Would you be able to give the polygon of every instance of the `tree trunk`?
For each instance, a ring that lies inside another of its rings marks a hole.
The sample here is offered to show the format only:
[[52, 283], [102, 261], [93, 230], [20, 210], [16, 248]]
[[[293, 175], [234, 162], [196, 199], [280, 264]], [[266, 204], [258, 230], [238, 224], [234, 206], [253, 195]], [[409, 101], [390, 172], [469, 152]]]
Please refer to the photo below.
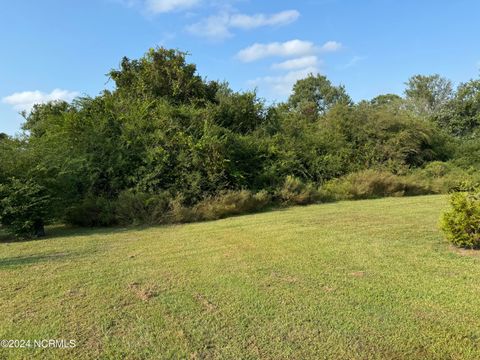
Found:
[[43, 220], [39, 219], [34, 221], [34, 234], [36, 238], [44, 237], [45, 236], [45, 232]]

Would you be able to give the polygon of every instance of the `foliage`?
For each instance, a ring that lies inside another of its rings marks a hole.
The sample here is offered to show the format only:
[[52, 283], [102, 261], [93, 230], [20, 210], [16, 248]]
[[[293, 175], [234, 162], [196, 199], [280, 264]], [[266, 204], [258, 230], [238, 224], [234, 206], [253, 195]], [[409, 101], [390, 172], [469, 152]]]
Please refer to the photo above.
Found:
[[311, 74], [304, 79], [298, 80], [293, 87], [292, 94], [289, 98], [288, 102], [290, 107], [299, 111], [304, 115], [308, 117], [314, 118], [319, 114], [324, 114], [333, 106], [339, 103], [346, 104], [350, 104], [352, 101], [343, 86], [334, 86], [325, 76], [317, 74], [317, 75]]
[[415, 76], [409, 81], [405, 99], [393, 94], [380, 95], [371, 100], [354, 104], [343, 86], [335, 86], [324, 76], [312, 74], [294, 85], [292, 94], [286, 103], [268, 105], [253, 92], [234, 92], [228, 84], [203, 80], [182, 51], [156, 48], [136, 60], [124, 58], [119, 67], [108, 74], [115, 84], [114, 90], [106, 90], [95, 97], [80, 97], [69, 103], [58, 101], [34, 106], [30, 113], [25, 113], [24, 133], [15, 137], [0, 135], [0, 184], [5, 190], [18, 181], [22, 184], [36, 184], [48, 198], [42, 210], [44, 223], [53, 220], [85, 226], [180, 222], [218, 218], [268, 206], [254, 197], [264, 194], [269, 204], [304, 204], [318, 202], [323, 191], [323, 198], [358, 198], [448, 191], [464, 180], [474, 180], [480, 164], [478, 133], [480, 107], [478, 79], [463, 84], [452, 94], [450, 82], [438, 76]]
[[469, 192], [464, 191], [453, 193], [450, 198], [450, 202], [451, 208], [442, 215], [441, 222], [441, 226], [448, 240], [454, 245], [465, 248], [472, 248], [476, 249], [480, 248], [480, 190], [477, 188]]
[[219, 84], [214, 82], [206, 83], [200, 76], [196, 74], [196, 65], [186, 63], [186, 57], [187, 53], [172, 49], [156, 48], [158, 49], [150, 49], [141, 59], [135, 60], [131, 60], [125, 57], [122, 59], [119, 70], [111, 70], [109, 75], [115, 82], [117, 90], [122, 96], [145, 99], [160, 98], [165, 98], [175, 103], [206, 102], [213, 101]]
[[278, 190], [278, 196], [281, 202], [286, 205], [303, 205], [315, 203], [319, 200], [319, 195], [318, 191], [313, 183], [309, 183], [305, 184], [301, 179], [291, 176], [287, 176], [282, 187]]
[[38, 184], [32, 181], [23, 181], [13, 178], [7, 182], [0, 185], [0, 223], [7, 228], [8, 231], [14, 235], [21, 238], [40, 237], [45, 235], [44, 230], [45, 222], [49, 220], [51, 212], [50, 209], [52, 201], [45, 188]]
[[433, 117], [435, 122], [446, 129], [452, 134], [459, 137], [465, 137], [474, 136], [480, 125], [480, 80], [476, 79], [459, 85], [454, 97], [437, 113]]
[[110, 226], [118, 224], [115, 214], [115, 205], [113, 201], [103, 197], [87, 197], [66, 212], [65, 221], [70, 224], [85, 227]]
[[407, 80], [405, 94], [407, 99], [418, 114], [428, 116], [437, 113], [452, 97], [453, 93], [452, 84], [450, 80], [444, 78], [437, 74], [428, 76], [420, 75], [416, 75]]
[[240, 191], [229, 191], [223, 192], [214, 197], [205, 199], [196, 205], [193, 210], [195, 220], [213, 220], [223, 218], [229, 216], [255, 212], [264, 209], [270, 202], [270, 196], [266, 191], [262, 191], [255, 194], [247, 190], [242, 190]]
[[466, 169], [471, 168], [475, 169], [480, 170], [480, 135], [472, 138], [461, 139], [455, 149], [454, 163], [461, 167]]
[[428, 183], [424, 183], [410, 177], [395, 175], [389, 172], [374, 170], [365, 170], [359, 172], [353, 173], [339, 179], [335, 179], [323, 185], [320, 189], [319, 196], [324, 201], [332, 201], [358, 199], [366, 199], [393, 196], [392, 197], [422, 195], [435, 193]]
[[114, 206], [114, 213], [116, 217], [116, 222], [123, 225], [156, 224], [167, 222], [170, 203], [170, 197], [168, 193], [154, 194], [155, 195], [139, 192], [135, 192], [131, 190], [126, 190], [119, 194]]

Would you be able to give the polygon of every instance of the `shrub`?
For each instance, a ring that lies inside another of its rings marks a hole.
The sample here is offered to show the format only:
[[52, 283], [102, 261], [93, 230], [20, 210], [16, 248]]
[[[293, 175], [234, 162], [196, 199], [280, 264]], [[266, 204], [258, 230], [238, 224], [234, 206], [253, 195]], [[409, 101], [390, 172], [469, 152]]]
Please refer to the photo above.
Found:
[[118, 223], [124, 225], [131, 225], [163, 223], [163, 222], [167, 221], [167, 217], [169, 208], [170, 197], [168, 193], [153, 195], [140, 192], [135, 192], [131, 190], [128, 190], [121, 193], [115, 201], [115, 212]]
[[285, 205], [304, 205], [314, 203], [320, 200], [320, 196], [318, 191], [316, 187], [311, 183], [305, 183], [298, 178], [291, 176], [287, 176], [284, 182], [282, 188], [278, 192], [278, 196], [281, 202]]
[[17, 179], [10, 179], [9, 183], [0, 184], [0, 222], [9, 232], [17, 237], [22, 238], [39, 237], [45, 235], [44, 229], [44, 225], [51, 213], [51, 198], [44, 187], [30, 180], [26, 181], [22, 181]]
[[223, 218], [229, 216], [236, 215], [258, 211], [267, 206], [270, 201], [270, 196], [266, 191], [262, 191], [254, 195], [251, 191], [245, 190], [240, 191], [226, 191], [217, 196], [210, 198], [208, 198], [196, 205], [193, 209], [196, 219], [201, 220], [213, 220]]
[[371, 170], [367, 170], [362, 172], [356, 173], [349, 176], [351, 185], [351, 192], [354, 199], [361, 199], [381, 197], [392, 196], [417, 195], [429, 193], [428, 189], [426, 189], [420, 184], [407, 181], [407, 179], [403, 177], [397, 176], [387, 172]]
[[436, 161], [428, 164], [423, 168], [414, 170], [408, 175], [408, 179], [415, 183], [429, 184], [429, 185], [433, 193], [449, 193], [453, 191], [458, 191], [463, 187], [462, 183], [468, 182], [473, 183], [480, 182], [480, 175], [477, 170], [473, 168], [469, 169], [464, 169], [451, 162], [442, 162]]
[[434, 161], [429, 163], [423, 168], [423, 173], [429, 178], [440, 178], [444, 177], [452, 172], [456, 170], [456, 168], [453, 164], [445, 162], [438, 161]]
[[392, 196], [410, 196], [434, 193], [429, 184], [407, 176], [398, 176], [385, 171], [373, 170], [366, 170], [350, 174], [340, 179], [335, 179], [323, 185], [320, 189], [319, 196], [324, 201], [333, 201], [353, 199], [365, 199]]
[[110, 226], [118, 224], [118, 220], [115, 214], [115, 204], [112, 200], [101, 197], [88, 197], [69, 209], [66, 214], [65, 219], [66, 222], [73, 225], [88, 227], [103, 226]]
[[352, 199], [351, 188], [351, 184], [344, 178], [340, 179], [334, 179], [327, 182], [322, 185], [319, 190], [319, 197], [322, 202], [332, 202]]
[[447, 211], [443, 213], [441, 220], [441, 227], [449, 241], [454, 245], [465, 248], [480, 248], [480, 191], [478, 190], [471, 192], [458, 192], [451, 195], [450, 202], [451, 208]]
[[167, 223], [185, 223], [197, 221], [196, 217], [192, 209], [192, 208], [184, 206], [184, 199], [181, 195], [176, 197], [169, 202], [169, 211], [167, 217]]

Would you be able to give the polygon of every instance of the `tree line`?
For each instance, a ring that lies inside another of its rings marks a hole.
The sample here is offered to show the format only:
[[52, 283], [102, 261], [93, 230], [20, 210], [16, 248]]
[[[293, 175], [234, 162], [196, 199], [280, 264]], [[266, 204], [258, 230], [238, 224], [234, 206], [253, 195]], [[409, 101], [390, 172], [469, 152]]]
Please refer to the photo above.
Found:
[[[374, 196], [382, 196], [414, 187], [414, 183], [406, 184], [407, 178], [417, 174], [430, 184], [427, 191], [446, 191], [458, 181], [474, 176], [480, 165], [480, 79], [471, 80], [455, 88], [450, 81], [438, 75], [415, 75], [407, 81], [404, 96], [384, 93], [371, 100], [354, 103], [343, 86], [335, 86], [325, 76], [312, 74], [296, 83], [287, 102], [268, 106], [254, 91], [235, 92], [225, 82], [207, 81], [198, 74], [195, 65], [187, 62], [187, 53], [156, 47], [139, 59], [123, 58], [118, 69], [111, 70], [108, 75], [115, 84], [114, 90], [105, 90], [95, 97], [80, 97], [69, 103], [60, 101], [36, 105], [25, 116], [22, 135], [12, 136], [0, 135], [0, 224], [13, 234], [23, 237], [44, 235], [44, 225], [55, 222], [87, 226], [203, 220], [258, 209], [280, 203], [304, 203], [322, 201], [322, 192], [343, 186], [368, 182]], [[447, 173], [456, 180], [436, 190], [430, 187], [435, 178], [444, 178]], [[393, 177], [403, 178], [401, 187], [386, 184]]]

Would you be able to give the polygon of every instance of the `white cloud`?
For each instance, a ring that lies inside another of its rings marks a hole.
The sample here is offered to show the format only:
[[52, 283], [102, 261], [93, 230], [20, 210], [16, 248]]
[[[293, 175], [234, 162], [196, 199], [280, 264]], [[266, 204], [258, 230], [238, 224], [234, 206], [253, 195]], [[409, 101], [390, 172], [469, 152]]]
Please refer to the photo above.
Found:
[[268, 26], [285, 25], [289, 24], [295, 21], [299, 18], [300, 14], [297, 10], [287, 10], [275, 14], [269, 15], [259, 14], [251, 15], [239, 14], [235, 14], [230, 17], [230, 26], [243, 29], [252, 29], [264, 26]]
[[228, 13], [222, 13], [215, 15], [211, 16], [197, 23], [188, 26], [186, 30], [193, 35], [201, 37], [205, 37], [214, 40], [223, 40], [232, 36], [232, 34], [229, 29], [229, 21], [230, 17]]
[[287, 41], [282, 43], [278, 42], [263, 44], [256, 43], [238, 52], [237, 58], [244, 62], [250, 62], [272, 56], [278, 56], [285, 57], [310, 55], [316, 51], [315, 46], [312, 42], [295, 39], [296, 40]]
[[281, 43], [280, 42], [276, 42], [265, 44], [256, 43], [238, 52], [237, 58], [244, 62], [252, 62], [264, 58], [273, 56], [286, 57], [303, 56], [312, 55], [319, 52], [334, 52], [340, 50], [342, 47], [341, 43], [334, 41], [329, 41], [319, 47], [312, 42], [295, 39]]
[[318, 66], [319, 60], [316, 56], [312, 55], [310, 56], [306, 56], [285, 61], [280, 63], [276, 63], [272, 65], [272, 68], [278, 70], [289, 70], [306, 68], [314, 66]]
[[327, 41], [320, 49], [321, 51], [326, 52], [334, 52], [339, 50], [342, 48], [342, 44], [338, 42], [334, 41]]
[[147, 11], [154, 14], [165, 13], [182, 10], [186, 10], [191, 8], [199, 4], [200, 0], [145, 0], [145, 6]]
[[[320, 72], [319, 68], [322, 64], [322, 60], [318, 58], [318, 54], [338, 51], [343, 48], [341, 43], [334, 41], [329, 41], [320, 46], [316, 45], [311, 42], [297, 39], [281, 43], [277, 42], [266, 44], [255, 44], [242, 50], [237, 54], [237, 58], [244, 62], [250, 62], [272, 56], [291, 58], [282, 62], [274, 63], [270, 69], [284, 71], [283, 75], [259, 77], [248, 82], [249, 86], [256, 86], [278, 99], [284, 98], [290, 94], [295, 83], [311, 74], [315, 75]], [[357, 62], [361, 60], [360, 58], [353, 61]]]
[[270, 76], [262, 77], [249, 81], [249, 86], [256, 86], [268, 89], [267, 90], [272, 96], [281, 98], [290, 95], [292, 90], [293, 86], [297, 81], [306, 77], [310, 74], [318, 74], [319, 70], [316, 66], [311, 66], [305, 68], [288, 72], [281, 76]]
[[78, 92], [59, 89], [55, 89], [49, 93], [45, 93], [37, 90], [35, 91], [27, 91], [14, 93], [10, 95], [3, 98], [1, 102], [11, 105], [15, 110], [20, 111], [30, 111], [35, 104], [45, 103], [51, 101], [58, 100], [71, 101], [80, 94]]
[[209, 38], [215, 40], [222, 40], [230, 37], [234, 34], [229, 30], [235, 28], [244, 30], [248, 30], [265, 26], [277, 26], [286, 25], [297, 20], [300, 14], [297, 10], [289, 10], [270, 15], [258, 14], [250, 15], [235, 13], [223, 12], [206, 18], [199, 22], [188, 26], [187, 31], [194, 35]]

